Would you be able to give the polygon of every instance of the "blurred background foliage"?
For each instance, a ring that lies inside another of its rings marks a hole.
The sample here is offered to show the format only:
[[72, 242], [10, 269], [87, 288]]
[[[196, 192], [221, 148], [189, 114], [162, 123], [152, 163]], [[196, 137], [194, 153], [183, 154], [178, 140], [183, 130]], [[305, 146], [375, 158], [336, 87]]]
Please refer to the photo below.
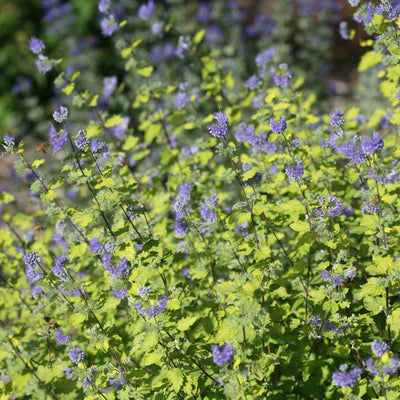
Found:
[[[199, 29], [207, 29], [206, 37], [215, 57], [224, 60], [225, 64], [233, 59], [240, 60], [230, 66], [244, 81], [255, 71], [255, 55], [272, 46], [278, 51], [282, 62], [286, 62], [294, 75], [304, 75], [309, 88], [318, 94], [321, 100], [352, 97], [357, 80], [356, 66], [362, 53], [367, 49], [358, 46], [359, 39], [364, 35], [351, 19], [352, 11], [346, 0], [294, 0], [266, 1], [249, 0], [233, 1], [157, 0], [157, 4], [170, 19], [173, 29], [183, 33], [191, 34]], [[0, 68], [2, 75], [0, 82], [0, 131], [21, 138], [27, 141], [46, 138], [48, 129], [48, 119], [55, 106], [53, 81], [60, 71], [53, 71], [43, 76], [36, 71], [33, 55], [29, 52], [27, 44], [32, 35], [41, 39], [46, 43], [46, 53], [53, 58], [66, 60], [67, 75], [77, 69], [84, 70], [86, 65], [90, 65], [85, 76], [86, 85], [93, 90], [101, 90], [103, 77], [113, 75], [123, 77], [120, 60], [110, 37], [103, 36], [99, 24], [98, 0], [79, 1], [45, 0], [1, 0], [0, 5]], [[137, 1], [119, 0], [111, 3], [117, 8], [121, 19], [134, 15], [142, 2]], [[351, 29], [358, 29], [355, 39], [344, 41], [339, 34], [339, 22], [347, 20]], [[157, 38], [147, 38], [147, 47], [155, 54], [163, 42], [177, 39], [167, 35]], [[143, 40], [146, 41], [146, 26], [133, 19], [126, 29], [143, 30]], [[225, 17], [227, 12], [237, 13], [237, 25], [233, 26]], [[379, 92], [368, 86], [370, 81], [367, 77], [364, 81], [365, 92]]]

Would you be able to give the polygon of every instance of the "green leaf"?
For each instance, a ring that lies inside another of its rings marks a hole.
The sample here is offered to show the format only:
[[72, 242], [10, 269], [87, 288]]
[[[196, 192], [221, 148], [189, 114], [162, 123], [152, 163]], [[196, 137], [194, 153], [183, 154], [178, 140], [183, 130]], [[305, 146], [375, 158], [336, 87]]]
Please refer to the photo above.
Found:
[[168, 371], [168, 379], [172, 386], [175, 392], [179, 392], [183, 382], [183, 376], [180, 370], [176, 368], [173, 368]]
[[290, 226], [294, 231], [299, 232], [304, 232], [309, 231], [310, 228], [308, 223], [304, 222], [296, 221], [298, 222], [293, 222]]
[[142, 76], [145, 77], [149, 77], [152, 73], [154, 68], [152, 67], [154, 66], [148, 66], [146, 67], [145, 67], [137, 69], [137, 73]]
[[362, 57], [358, 67], [359, 71], [364, 71], [370, 68], [378, 63], [382, 60], [382, 54], [371, 50], [364, 54]]
[[155, 352], [151, 352], [153, 353], [146, 353], [143, 358], [142, 357], [141, 364], [144, 366], [149, 366], [157, 363], [161, 360], [162, 356], [161, 353]]
[[202, 30], [199, 31], [194, 35], [193, 40], [193, 44], [197, 44], [200, 43], [204, 36], [206, 32], [203, 28]]
[[150, 124], [145, 131], [145, 133], [144, 137], [145, 143], [151, 143], [160, 133], [162, 128], [161, 125], [157, 124]]
[[73, 314], [72, 314], [69, 320], [72, 327], [78, 327], [85, 321], [86, 317], [83, 315], [79, 313], [75, 313]]
[[70, 95], [74, 89], [75, 87], [75, 83], [73, 82], [63, 88], [62, 91], [63, 92], [67, 95]]
[[197, 319], [197, 317], [188, 317], [178, 321], [177, 325], [177, 329], [181, 331], [185, 331], [189, 329], [194, 323]]
[[123, 122], [124, 118], [119, 115], [113, 115], [107, 119], [105, 123], [105, 127], [108, 128], [120, 125]]
[[32, 164], [32, 167], [35, 168], [37, 168], [45, 162], [45, 159], [39, 159], [35, 160]]
[[0, 204], [7, 204], [15, 200], [14, 196], [6, 192], [0, 192]]

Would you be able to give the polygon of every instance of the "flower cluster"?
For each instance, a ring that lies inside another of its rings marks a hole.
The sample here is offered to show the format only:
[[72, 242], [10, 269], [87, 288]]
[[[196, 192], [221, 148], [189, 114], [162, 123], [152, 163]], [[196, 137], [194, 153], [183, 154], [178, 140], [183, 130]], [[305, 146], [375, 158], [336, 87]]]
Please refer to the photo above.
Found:
[[227, 343], [224, 344], [220, 346], [213, 346], [212, 349], [212, 357], [214, 362], [219, 366], [223, 366], [231, 362], [232, 359], [234, 355], [234, 350], [232, 346], [231, 346]]
[[228, 132], [229, 122], [228, 118], [226, 116], [223, 112], [219, 111], [214, 115], [214, 119], [218, 122], [211, 124], [208, 128], [210, 134], [216, 137], [222, 137], [226, 136]]
[[151, 320], [153, 316], [161, 314], [166, 310], [168, 301], [168, 297], [163, 295], [158, 297], [158, 299], [157, 304], [155, 304], [151, 305], [148, 309], [143, 308], [143, 304], [140, 302], [136, 303], [135, 308], [139, 311], [139, 315], [143, 316], [144, 318], [147, 314], [149, 320]]

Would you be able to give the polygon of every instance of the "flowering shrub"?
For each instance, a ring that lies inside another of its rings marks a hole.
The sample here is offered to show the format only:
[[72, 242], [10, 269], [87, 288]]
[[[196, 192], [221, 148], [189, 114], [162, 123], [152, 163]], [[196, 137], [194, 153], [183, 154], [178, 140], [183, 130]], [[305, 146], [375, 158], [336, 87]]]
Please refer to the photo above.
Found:
[[379, 64], [380, 87], [386, 102], [369, 116], [353, 104], [323, 111], [302, 77], [292, 70], [279, 46], [264, 48], [252, 61], [255, 73], [247, 77], [240, 49], [230, 49], [213, 24], [213, 13], [222, 8], [232, 26], [240, 19], [241, 8], [234, 2], [198, 5], [195, 23], [177, 24], [184, 13], [174, 1], [128, 4], [103, 0], [98, 3], [99, 29], [119, 53], [120, 70], [99, 80], [88, 80], [96, 65], [74, 66], [74, 71], [66, 71], [63, 59], [51, 55], [39, 37], [27, 42], [40, 74], [56, 73], [55, 84], [60, 94], [47, 122], [49, 147], [42, 145], [32, 154], [18, 138], [4, 134], [2, 158], [13, 159], [21, 177], [14, 187], [0, 191], [1, 231], [0, 385], [5, 398], [70, 399], [256, 399], [292, 397], [302, 399], [397, 399], [400, 388], [399, 369], [400, 303], [398, 294], [400, 274], [399, 245], [399, 169], [398, 126], [400, 119], [398, 88], [400, 50], [397, 41], [399, 9], [396, 2], [353, 2], [356, 18], [375, 39], [359, 64], [360, 72]]

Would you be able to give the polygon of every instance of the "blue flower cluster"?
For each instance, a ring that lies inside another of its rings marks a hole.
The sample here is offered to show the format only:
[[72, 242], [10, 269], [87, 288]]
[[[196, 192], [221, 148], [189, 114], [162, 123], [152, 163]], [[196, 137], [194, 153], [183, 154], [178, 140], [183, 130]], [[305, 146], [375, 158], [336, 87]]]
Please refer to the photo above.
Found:
[[223, 366], [229, 363], [232, 359], [234, 355], [234, 350], [232, 346], [231, 346], [227, 343], [226, 343], [221, 346], [213, 346], [212, 349], [212, 357], [214, 362], [219, 366]]
[[210, 134], [216, 137], [222, 137], [226, 136], [228, 132], [229, 122], [228, 118], [226, 116], [223, 112], [219, 111], [214, 115], [214, 119], [218, 122], [212, 124], [208, 127]]

